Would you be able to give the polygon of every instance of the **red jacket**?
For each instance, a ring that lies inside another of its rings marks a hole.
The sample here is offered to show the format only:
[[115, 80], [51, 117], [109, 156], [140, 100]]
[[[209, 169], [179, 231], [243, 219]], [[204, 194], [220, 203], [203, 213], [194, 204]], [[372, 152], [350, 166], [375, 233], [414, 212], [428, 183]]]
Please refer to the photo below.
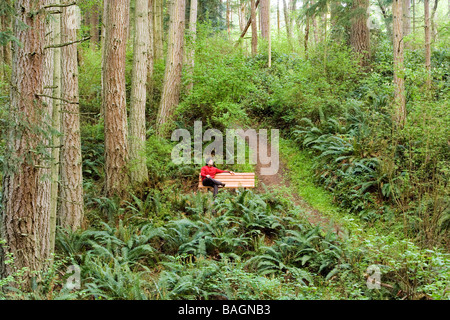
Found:
[[201, 172], [202, 182], [206, 177], [206, 175], [210, 175], [211, 178], [214, 178], [216, 173], [219, 173], [228, 172], [230, 171], [222, 170], [221, 170], [215, 167], [210, 167], [206, 165], [205, 166], [201, 168]]

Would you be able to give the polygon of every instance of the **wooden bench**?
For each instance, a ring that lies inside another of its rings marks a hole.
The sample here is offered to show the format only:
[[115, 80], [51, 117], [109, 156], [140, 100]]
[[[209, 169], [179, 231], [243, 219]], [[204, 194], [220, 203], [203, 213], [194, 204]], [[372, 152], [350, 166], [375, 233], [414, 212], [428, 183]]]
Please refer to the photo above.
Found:
[[[234, 175], [229, 173], [219, 173], [215, 175], [214, 179], [225, 183], [225, 188], [255, 188], [255, 173], [235, 173]], [[207, 188], [214, 188], [209, 186], [203, 186], [202, 181], [201, 175], [199, 173], [199, 180], [198, 189], [200, 190], [202, 189], [207, 190]]]

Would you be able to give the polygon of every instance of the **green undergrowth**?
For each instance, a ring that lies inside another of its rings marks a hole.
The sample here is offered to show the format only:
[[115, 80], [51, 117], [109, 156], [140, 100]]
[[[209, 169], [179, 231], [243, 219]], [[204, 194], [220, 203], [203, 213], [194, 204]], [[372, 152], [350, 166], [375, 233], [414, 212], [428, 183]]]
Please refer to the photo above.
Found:
[[[381, 281], [398, 290], [398, 294], [406, 294], [407, 298], [424, 299], [446, 299], [450, 298], [448, 283], [450, 276], [450, 255], [442, 248], [435, 248], [429, 249], [422, 247], [413, 240], [405, 237], [404, 227], [401, 217], [390, 223], [379, 221], [369, 224], [353, 215], [349, 211], [335, 203], [333, 194], [315, 183], [315, 173], [313, 168], [314, 158], [307, 150], [299, 150], [295, 142], [280, 138], [280, 153], [289, 171], [289, 178], [294, 186], [296, 192], [315, 209], [319, 210], [324, 216], [336, 222], [344, 231], [344, 237], [351, 250], [362, 251], [370, 265], [376, 265], [381, 270]], [[421, 280], [426, 282], [420, 284]]]

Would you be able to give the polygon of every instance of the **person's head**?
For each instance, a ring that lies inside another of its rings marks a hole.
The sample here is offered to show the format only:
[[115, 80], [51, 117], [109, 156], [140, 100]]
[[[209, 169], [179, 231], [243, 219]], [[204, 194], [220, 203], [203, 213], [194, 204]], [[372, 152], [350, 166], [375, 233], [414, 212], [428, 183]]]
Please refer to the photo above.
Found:
[[211, 158], [207, 158], [206, 161], [206, 165], [211, 166], [209, 167], [213, 166], [214, 162], [215, 161]]

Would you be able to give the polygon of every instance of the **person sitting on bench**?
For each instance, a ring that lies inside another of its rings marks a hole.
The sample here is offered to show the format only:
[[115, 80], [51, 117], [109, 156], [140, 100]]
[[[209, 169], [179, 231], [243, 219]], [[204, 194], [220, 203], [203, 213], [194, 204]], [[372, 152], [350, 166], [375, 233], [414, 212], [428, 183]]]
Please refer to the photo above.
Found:
[[201, 168], [201, 174], [202, 182], [203, 186], [209, 186], [213, 187], [214, 191], [213, 192], [213, 197], [216, 197], [218, 190], [219, 187], [225, 187], [225, 184], [220, 181], [214, 179], [215, 175], [218, 173], [230, 173], [234, 175], [234, 171], [221, 170], [213, 166], [214, 162], [213, 158], [208, 158], [206, 161], [206, 165]]

